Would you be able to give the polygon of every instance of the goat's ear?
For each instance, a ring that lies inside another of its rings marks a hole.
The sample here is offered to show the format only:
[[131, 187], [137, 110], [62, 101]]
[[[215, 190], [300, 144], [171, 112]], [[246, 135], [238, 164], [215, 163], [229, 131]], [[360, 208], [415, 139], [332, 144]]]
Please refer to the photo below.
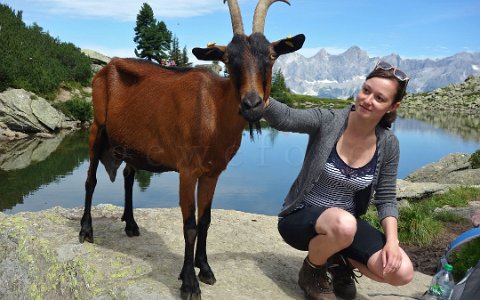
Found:
[[300, 34], [293, 37], [289, 37], [272, 43], [275, 53], [279, 56], [283, 54], [290, 53], [298, 50], [302, 47], [305, 40], [305, 35], [301, 34]]
[[213, 61], [222, 61], [225, 51], [225, 47], [223, 46], [210, 46], [206, 48], [196, 48], [192, 49], [192, 53], [196, 56], [196, 58], [200, 60]]

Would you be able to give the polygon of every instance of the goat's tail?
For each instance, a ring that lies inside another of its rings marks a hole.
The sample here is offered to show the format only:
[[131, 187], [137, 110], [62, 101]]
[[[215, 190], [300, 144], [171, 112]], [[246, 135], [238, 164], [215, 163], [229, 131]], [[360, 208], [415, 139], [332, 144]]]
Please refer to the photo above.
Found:
[[115, 156], [114, 151], [110, 146], [106, 125], [108, 103], [109, 99], [109, 74], [113, 67], [109, 64], [100, 70], [95, 76], [92, 82], [92, 93], [94, 112], [94, 122], [93, 126], [97, 127], [96, 134], [92, 130], [91, 134], [95, 134], [98, 136], [94, 137], [98, 144], [96, 146], [100, 148], [100, 152], [99, 154], [101, 163], [103, 164], [112, 182], [115, 181], [117, 170], [122, 162]]
[[94, 122], [100, 127], [105, 126], [106, 122], [107, 111], [108, 103], [109, 90], [108, 81], [108, 74], [111, 67], [110, 65], [107, 65], [98, 72], [94, 77], [92, 81], [92, 94], [94, 113]]

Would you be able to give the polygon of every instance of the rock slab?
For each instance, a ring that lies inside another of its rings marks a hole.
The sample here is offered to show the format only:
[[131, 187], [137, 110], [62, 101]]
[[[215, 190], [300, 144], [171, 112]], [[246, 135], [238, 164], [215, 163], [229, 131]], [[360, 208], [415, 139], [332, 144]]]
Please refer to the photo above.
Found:
[[[78, 239], [79, 226], [82, 210], [57, 208], [36, 212], [19, 213], [14, 215], [0, 214], [0, 299], [179, 299], [179, 290], [181, 283], [177, 278], [182, 267], [184, 246], [180, 208], [164, 209], [135, 209], [135, 216], [142, 234], [138, 237], [128, 238], [124, 232], [124, 223], [120, 221], [123, 212], [122, 208], [109, 205], [100, 205], [92, 209], [95, 244], [79, 244]], [[212, 213], [212, 222], [209, 233], [208, 248], [209, 260], [218, 282], [211, 286], [201, 283], [202, 299], [305, 299], [297, 284], [297, 276], [305, 253], [292, 248], [282, 241], [276, 229], [277, 217], [214, 209]], [[417, 272], [412, 283], [401, 288], [374, 282], [364, 277], [359, 279], [357, 299], [409, 299], [420, 296], [426, 289], [431, 277]]]
[[65, 115], [55, 109], [44, 99], [22, 89], [8, 89], [8, 90], [0, 94], [0, 121], [10, 128], [11, 130], [31, 133], [40, 132], [49, 132], [61, 128], [62, 124], [66, 119]]

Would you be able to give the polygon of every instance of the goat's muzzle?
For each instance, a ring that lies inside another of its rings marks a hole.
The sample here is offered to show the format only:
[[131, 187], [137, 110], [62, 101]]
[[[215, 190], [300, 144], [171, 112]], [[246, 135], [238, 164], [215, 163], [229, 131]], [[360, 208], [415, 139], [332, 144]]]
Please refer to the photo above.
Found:
[[253, 92], [249, 92], [241, 99], [240, 110], [242, 115], [248, 122], [253, 123], [258, 122], [261, 118], [263, 114], [264, 110], [264, 104], [262, 99], [257, 93]]

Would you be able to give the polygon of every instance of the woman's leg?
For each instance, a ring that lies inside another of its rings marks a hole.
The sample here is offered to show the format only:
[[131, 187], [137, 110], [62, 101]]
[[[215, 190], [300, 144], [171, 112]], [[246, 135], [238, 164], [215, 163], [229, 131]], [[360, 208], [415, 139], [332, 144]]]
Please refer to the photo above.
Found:
[[413, 266], [407, 254], [401, 248], [402, 260], [401, 266], [395, 273], [384, 274], [383, 272], [382, 251], [386, 241], [384, 234], [364, 220], [359, 218], [357, 221], [357, 231], [353, 241], [349, 247], [341, 251], [341, 254], [348, 257], [353, 266], [357, 268], [364, 275], [376, 281], [388, 283], [394, 285], [403, 285], [408, 283], [412, 280], [414, 272], [413, 270]]
[[334, 254], [347, 247], [352, 243], [357, 229], [357, 221], [353, 215], [343, 209], [337, 208], [328, 208], [319, 216], [315, 224], [315, 230], [318, 235], [317, 235], [310, 240], [308, 248], [308, 257], [311, 262], [316, 265], [321, 265], [325, 264], [328, 258]]
[[402, 263], [400, 267], [396, 272], [385, 274], [383, 274], [383, 264], [380, 250], [373, 254], [369, 259], [367, 265], [365, 265], [353, 259], [349, 259], [353, 266], [355, 266], [361, 273], [370, 278], [374, 280], [380, 282], [384, 282], [396, 286], [404, 285], [409, 283], [413, 278], [414, 272], [413, 265], [410, 259], [403, 249], [400, 249], [402, 253]]

